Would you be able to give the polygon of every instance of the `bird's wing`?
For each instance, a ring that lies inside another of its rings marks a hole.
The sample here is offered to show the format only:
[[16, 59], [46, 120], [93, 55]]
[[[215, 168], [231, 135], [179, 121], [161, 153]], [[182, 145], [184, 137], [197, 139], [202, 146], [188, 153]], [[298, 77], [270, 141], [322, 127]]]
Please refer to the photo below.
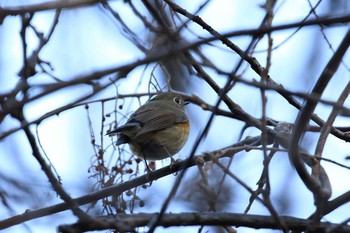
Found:
[[107, 133], [106, 135], [113, 136], [119, 133], [128, 132], [132, 133], [134, 131], [140, 128], [141, 126], [142, 125], [138, 122], [127, 122], [127, 123], [115, 129], [108, 132]]
[[[132, 137], [139, 136], [146, 133], [163, 129], [170, 127], [178, 123], [187, 122], [188, 118], [186, 114], [182, 111], [178, 109], [169, 109], [167, 110], [163, 109], [159, 109], [159, 107], [154, 106], [150, 103], [151, 104], [141, 106], [137, 111], [132, 114], [126, 124], [119, 127], [111, 132], [107, 133], [109, 135], [113, 135], [119, 133], [121, 133]], [[176, 110], [177, 114], [174, 114]]]
[[149, 108], [145, 110], [141, 109], [140, 111], [135, 112], [135, 113], [132, 117], [135, 121], [140, 123], [141, 124], [141, 128], [139, 132], [138, 131], [137, 136], [139, 136], [146, 133], [163, 129], [170, 127], [177, 123], [185, 122], [189, 121], [185, 113], [180, 117], [176, 115], [173, 111], [169, 110], [162, 110], [150, 108]]

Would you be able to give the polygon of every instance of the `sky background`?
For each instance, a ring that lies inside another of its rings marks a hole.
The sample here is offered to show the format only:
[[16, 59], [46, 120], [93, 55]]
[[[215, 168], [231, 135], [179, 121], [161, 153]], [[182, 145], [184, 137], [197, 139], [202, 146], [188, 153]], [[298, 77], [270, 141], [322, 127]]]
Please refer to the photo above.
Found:
[[[63, 10], [59, 23], [52, 37], [40, 54], [40, 59], [51, 62], [54, 76], [66, 81], [95, 71], [126, 64], [146, 56], [126, 38], [117, 22], [102, 6], [91, 6], [79, 9]], [[100, 138], [102, 111], [101, 103], [89, 104], [89, 113], [82, 105], [45, 120], [37, 127], [33, 126], [32, 131], [37, 131], [42, 147], [62, 179], [63, 186], [74, 198], [89, 193], [97, 182], [89, 171], [95, 153], [90, 142], [89, 116], [97, 144], [104, 145], [107, 163], [113, 164], [116, 159], [109, 137]], [[302, 29], [287, 41], [273, 51], [270, 75], [275, 81], [291, 91], [309, 92], [333, 53], [317, 26]], [[1, 206], [0, 219], [22, 213], [27, 209], [39, 208], [61, 202], [53, 191], [36, 160], [32, 157], [30, 148], [23, 132], [19, 131], [0, 141], [1, 156], [4, 162], [0, 164], [0, 175], [13, 178], [30, 186], [38, 195], [27, 194], [34, 200], [30, 202], [18, 200], [25, 198], [25, 194], [12, 193], [10, 202], [13, 212]], [[277, 153], [270, 166], [272, 197], [280, 214], [304, 218], [314, 212], [313, 198], [291, 166], [286, 153]], [[221, 33], [258, 28], [266, 12], [259, 6], [264, 1], [218, 1], [212, 0], [198, 15], [208, 24]], [[17, 74], [22, 67], [23, 59], [20, 35], [20, 17], [6, 17], [0, 28], [0, 94], [12, 91], [19, 78]], [[29, 121], [34, 120], [46, 113], [91, 92], [91, 87], [86, 84], [56, 92], [29, 104], [25, 108], [25, 115]], [[208, 135], [197, 150], [196, 154], [221, 148], [238, 141], [243, 122], [221, 117], [216, 117]], [[254, 190], [262, 169], [262, 152], [242, 153], [236, 154], [231, 169]], [[154, 182], [151, 187], [139, 191], [139, 196], [147, 202], [144, 208], [136, 208], [135, 212], [150, 212], [159, 210], [169, 191], [169, 186], [177, 176], [169, 176]], [[300, 21], [311, 11], [307, 0], [278, 1], [273, 26]], [[147, 85], [154, 65], [138, 67], [128, 74], [126, 78], [116, 83], [119, 94], [147, 93]], [[36, 219], [2, 231], [8, 233], [28, 230], [54, 232], [53, 226], [65, 223], [73, 223], [75, 219], [69, 210], [49, 217]], [[229, 96], [247, 112], [258, 118], [261, 114], [260, 91], [243, 84], [238, 84]], [[213, 42], [213, 46], [204, 46], [200, 49], [212, 59], [213, 63], [227, 72], [232, 71], [238, 61], [238, 56], [219, 42]], [[299, 112], [274, 92], [268, 92], [267, 112], [269, 117], [281, 121], [294, 122]], [[189, 141], [177, 157], [184, 159], [188, 155], [199, 133], [205, 126], [210, 114], [197, 106], [189, 105], [187, 109], [191, 120], [191, 131]], [[130, 28], [149, 46], [149, 32], [123, 1], [112, 1], [111, 5], [127, 23]], [[349, 190], [350, 171], [328, 163], [323, 163], [332, 184], [333, 198]], [[230, 198], [222, 208], [226, 211], [242, 213], [248, 204], [249, 193], [228, 178], [227, 183], [234, 183]], [[193, 204], [186, 194], [186, 183], [195, 180], [197, 175], [196, 167], [186, 173], [186, 181], [178, 195], [167, 209], [173, 212], [193, 211]], [[343, 64], [337, 72], [322, 97], [327, 100], [335, 101], [349, 79], [349, 69]], [[330, 135], [323, 156], [348, 165], [344, 159], [348, 154], [350, 145]], [[341, 16], [349, 12], [349, 2], [340, 1], [323, 1], [317, 9], [319, 15]], [[218, 97], [205, 82], [192, 75], [194, 81], [187, 94], [195, 94], [214, 105]], [[349, 26], [345, 25], [328, 28], [323, 31], [333, 48], [337, 48]], [[40, 31], [46, 33], [52, 22], [54, 11], [36, 13], [31, 23]], [[209, 33], [193, 23], [189, 23], [190, 30], [184, 30], [182, 34], [188, 42], [196, 41], [200, 37], [209, 37]], [[324, 218], [329, 221], [340, 222], [348, 217], [349, 203]], [[254, 55], [262, 65], [266, 65], [266, 54], [267, 42], [265, 37], [259, 44]], [[312, 153], [318, 140], [316, 133], [308, 133], [301, 145]], [[126, 117], [141, 104], [136, 99], [125, 99], [123, 113]], [[274, 45], [278, 45], [295, 31], [285, 30], [272, 33]], [[8, 115], [0, 125], [0, 132], [5, 132], [20, 125]], [[176, 1], [180, 6], [193, 13], [203, 1]], [[90, 99], [95, 100], [116, 96], [116, 87], [112, 86]], [[24, 4], [39, 3], [44, 1], [10, 1], [0, 0], [0, 7], [20, 6]], [[53, 80], [45, 74], [38, 74], [29, 81], [33, 84], [49, 83]], [[256, 201], [248, 213], [269, 215], [268, 210]], [[27, 35], [29, 55], [39, 42], [31, 30]], [[250, 41], [249, 37], [244, 36], [230, 39], [244, 50]], [[325, 120], [332, 108], [319, 104], [315, 112]], [[244, 64], [244, 78], [260, 80], [257, 75]], [[218, 84], [224, 85], [226, 77], [208, 70]], [[349, 126], [349, 118], [338, 116], [335, 126]], [[259, 131], [253, 128], [247, 128], [242, 137], [259, 135]], [[115, 100], [105, 103], [105, 114], [115, 109]], [[0, 187], [9, 193], [13, 186], [5, 181]], [[108, 128], [107, 124], [115, 119], [111, 117], [105, 121], [104, 133]], [[157, 162], [157, 167], [168, 165], [168, 160]], [[166, 229], [158, 228], [156, 232], [167, 232], [176, 228]], [[343, 60], [346, 65], [350, 65], [348, 53]], [[239, 232], [251, 232], [251, 229], [239, 228]], [[138, 8], [146, 15], [144, 7], [135, 3]], [[178, 228], [182, 230], [196, 231], [197, 228]], [[154, 74], [162, 75], [157, 67]], [[148, 98], [141, 98], [141, 103], [145, 103]], [[269, 230], [259, 230], [259, 232], [272, 232]], [[346, 101], [345, 106], [349, 107], [350, 103]], [[213, 171], [212, 176], [218, 175]]]

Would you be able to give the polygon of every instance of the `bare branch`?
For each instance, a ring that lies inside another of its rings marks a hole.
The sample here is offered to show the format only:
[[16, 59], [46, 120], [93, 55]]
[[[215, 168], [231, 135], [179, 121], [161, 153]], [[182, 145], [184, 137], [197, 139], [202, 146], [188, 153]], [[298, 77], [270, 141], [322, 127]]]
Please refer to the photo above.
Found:
[[[298, 144], [306, 130], [310, 119], [313, 112], [318, 102], [313, 100], [307, 100], [306, 104], [304, 105], [296, 122], [294, 131], [293, 135], [291, 139], [290, 148], [292, 148], [289, 152], [290, 159], [298, 173], [300, 177], [308, 188], [312, 191], [315, 197], [315, 202], [318, 204], [322, 203], [330, 197], [325, 195], [320, 184], [314, 177], [310, 175], [306, 169], [304, 164], [299, 156]], [[328, 83], [333, 76], [337, 69], [345, 53], [350, 45], [350, 31], [348, 31], [341, 43], [339, 47], [332, 57], [320, 76], [311, 93], [313, 95], [317, 96], [321, 96]]]
[[[271, 216], [257, 215], [244, 214], [209, 212], [203, 212], [201, 213], [170, 213], [164, 214], [162, 220], [159, 225], [164, 227], [179, 226], [228, 226], [245, 227], [243, 226], [259, 229], [282, 229], [275, 224], [275, 220]], [[62, 225], [57, 229], [61, 232], [81, 232], [97, 230], [115, 229], [121, 232], [131, 232], [135, 230], [135, 228], [147, 225], [151, 220], [157, 216], [157, 214], [147, 214], [144, 213], [140, 214], [119, 214], [114, 217], [102, 217], [107, 226], [106, 228], [101, 228], [92, 224], [84, 224], [78, 223], [70, 225]], [[299, 218], [280, 216], [281, 219], [286, 225], [289, 230], [304, 231], [312, 224], [312, 221]], [[337, 232], [341, 233], [350, 232], [350, 227], [348, 226], [324, 222], [314, 227], [315, 232], [325, 232], [326, 230], [337, 226]]]

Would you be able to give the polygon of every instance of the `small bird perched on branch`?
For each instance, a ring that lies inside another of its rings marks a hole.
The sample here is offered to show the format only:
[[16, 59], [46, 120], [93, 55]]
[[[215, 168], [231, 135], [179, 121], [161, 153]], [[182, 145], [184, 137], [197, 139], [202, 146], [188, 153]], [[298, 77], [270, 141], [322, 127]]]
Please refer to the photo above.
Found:
[[125, 124], [111, 131], [107, 132], [107, 135], [112, 136], [117, 135], [118, 137], [116, 144], [117, 146], [123, 144], [128, 143], [133, 154], [140, 158], [147, 160], [161, 160], [167, 158], [172, 158], [173, 155], [180, 151], [187, 141], [189, 134], [190, 125], [188, 116], [186, 115], [184, 107], [187, 104], [180, 94], [172, 93], [163, 93], [154, 97], [145, 104], [140, 107], [133, 113]]

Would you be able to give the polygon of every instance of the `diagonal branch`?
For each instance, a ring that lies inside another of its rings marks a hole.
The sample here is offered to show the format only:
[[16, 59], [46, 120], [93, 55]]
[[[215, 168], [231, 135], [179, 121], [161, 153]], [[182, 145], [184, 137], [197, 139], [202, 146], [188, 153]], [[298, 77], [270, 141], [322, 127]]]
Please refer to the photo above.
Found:
[[[196, 165], [198, 159], [202, 161], [210, 161], [211, 157], [208, 153], [207, 155], [194, 157], [190, 159], [161, 168], [146, 175], [140, 176], [131, 180], [122, 183], [116, 184], [90, 194], [74, 199], [73, 200], [77, 205], [81, 205], [88, 204], [112, 195], [121, 195], [125, 191], [148, 183], [174, 173], [184, 170], [186, 164], [188, 168]], [[20, 215], [14, 216], [4, 220], [0, 221], [0, 230], [22, 223], [29, 220], [45, 216], [49, 214], [57, 213], [63, 211], [67, 210], [71, 207], [66, 203], [62, 203], [56, 205], [36, 210], [31, 210], [24, 213]], [[256, 144], [257, 141], [259, 141], [260, 136], [256, 137], [250, 137], [235, 144], [230, 147], [230, 149], [226, 148], [223, 148], [226, 157], [250, 148], [244, 145]], [[216, 150], [211, 153], [218, 153], [222, 150]]]
[[[74, 202], [78, 205], [83, 205], [88, 204], [112, 195], [119, 195], [125, 191], [159, 179], [166, 176], [180, 171], [184, 168], [186, 163], [190, 167], [196, 166], [197, 162], [203, 162], [210, 161], [211, 157], [208, 152], [205, 156], [197, 156], [189, 160], [189, 159], [162, 168], [152, 172], [147, 175], [140, 176], [131, 180], [122, 183], [116, 184], [95, 192], [73, 199]], [[0, 230], [8, 228], [30, 220], [46, 216], [52, 214], [68, 210], [69, 206], [66, 202], [34, 210], [28, 210], [22, 214], [5, 219], [0, 222]], [[250, 137], [232, 145], [210, 153], [222, 153], [225, 152], [222, 157], [229, 157], [241, 151], [251, 149], [249, 145], [258, 145], [261, 143], [261, 139], [260, 135], [255, 137]], [[325, 214], [329, 213], [336, 209], [340, 206], [350, 201], [350, 191], [344, 194], [327, 203], [324, 213]], [[280, 138], [284, 140], [286, 139]]]
[[[308, 172], [303, 162], [299, 156], [299, 150], [297, 149], [302, 138], [309, 124], [309, 122], [318, 102], [319, 101], [308, 99], [302, 109], [296, 121], [295, 127], [293, 135], [291, 139], [289, 154], [290, 159], [300, 177], [310, 191], [315, 195], [316, 203], [325, 201], [324, 200], [328, 198], [323, 196], [322, 188], [317, 180], [312, 176]], [[333, 76], [337, 69], [345, 53], [350, 45], [350, 29], [345, 36], [339, 47], [330, 60], [320, 76], [311, 93], [311, 95], [315, 96], [320, 98], [324, 90]]]

